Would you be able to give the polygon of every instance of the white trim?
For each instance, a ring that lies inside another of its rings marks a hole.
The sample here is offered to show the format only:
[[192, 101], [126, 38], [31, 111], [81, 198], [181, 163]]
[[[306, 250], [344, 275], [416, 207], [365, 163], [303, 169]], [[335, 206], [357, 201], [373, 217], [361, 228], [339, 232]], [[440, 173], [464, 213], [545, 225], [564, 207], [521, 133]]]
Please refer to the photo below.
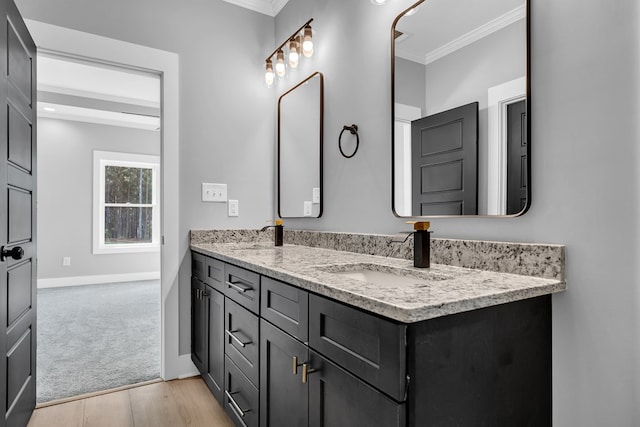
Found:
[[[156, 252], [160, 250], [160, 217], [158, 184], [160, 169], [160, 157], [155, 155], [115, 152], [93, 150], [93, 236], [92, 240], [93, 254], [114, 254], [148, 252]], [[153, 212], [152, 243], [118, 244], [105, 244], [105, 208], [106, 204], [104, 199], [105, 189], [105, 166], [142, 167], [152, 170], [152, 204]]]
[[111, 283], [132, 282], [136, 281], [155, 280], [160, 279], [160, 272], [143, 272], [139, 273], [114, 274], [102, 275], [80, 276], [51, 278], [45, 279], [37, 279], [37, 289], [89, 285]]
[[526, 99], [526, 77], [521, 77], [488, 89], [488, 166], [487, 203], [487, 215], [506, 215], [507, 203], [507, 119], [506, 113], [508, 105]]
[[275, 17], [286, 4], [287, 4], [288, 0], [223, 0], [226, 2], [273, 17]]
[[[93, 99], [97, 99], [105, 101], [129, 104], [153, 108], [160, 108], [160, 103], [154, 101], [125, 97], [97, 92], [77, 89], [45, 84], [38, 84], [38, 91], [56, 93], [65, 95], [74, 96]], [[53, 55], [43, 55], [50, 58]]]
[[454, 52], [455, 51], [475, 42], [520, 20], [526, 18], [526, 8], [524, 4], [514, 9], [477, 28], [426, 54], [422, 61], [417, 61], [426, 65]]
[[421, 118], [422, 114], [421, 108], [403, 104], [395, 103], [394, 108], [394, 162], [395, 160], [393, 181], [394, 189], [394, 197], [393, 206], [396, 213], [400, 216], [412, 216], [412, 207], [411, 152], [412, 148], [411, 141], [411, 121]]
[[178, 274], [180, 262], [179, 215], [179, 58], [177, 54], [48, 24], [31, 20], [24, 20], [40, 51], [44, 51], [142, 70], [154, 72], [161, 76], [162, 110], [161, 142], [162, 146], [161, 185], [162, 190], [161, 215], [163, 244], [161, 250], [161, 377], [166, 380], [173, 379], [185, 373], [180, 370], [184, 368], [179, 351], [179, 319]]

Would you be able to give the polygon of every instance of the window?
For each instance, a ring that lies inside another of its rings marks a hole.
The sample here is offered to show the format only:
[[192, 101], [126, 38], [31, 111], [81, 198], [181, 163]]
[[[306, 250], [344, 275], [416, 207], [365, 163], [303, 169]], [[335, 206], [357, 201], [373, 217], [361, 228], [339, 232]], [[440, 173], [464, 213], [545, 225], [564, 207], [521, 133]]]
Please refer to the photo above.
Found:
[[160, 247], [159, 194], [159, 156], [97, 151], [94, 151], [94, 187], [93, 221], [94, 225], [93, 254], [158, 251]]

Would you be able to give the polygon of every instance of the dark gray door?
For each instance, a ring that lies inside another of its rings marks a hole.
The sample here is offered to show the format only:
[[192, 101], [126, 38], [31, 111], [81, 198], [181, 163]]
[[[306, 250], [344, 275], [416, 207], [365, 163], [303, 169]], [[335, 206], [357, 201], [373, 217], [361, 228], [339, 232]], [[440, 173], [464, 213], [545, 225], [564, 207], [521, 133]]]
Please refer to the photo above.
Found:
[[411, 133], [412, 149], [412, 215], [477, 215], [477, 155], [478, 133], [478, 103], [476, 102], [413, 121]]
[[527, 120], [526, 103], [524, 100], [507, 106], [507, 203], [507, 214], [515, 214], [521, 212], [526, 205], [527, 201]]
[[208, 339], [207, 344], [207, 350], [208, 360], [206, 372], [204, 379], [212, 392], [219, 402], [223, 402], [224, 382], [224, 305], [225, 296], [209, 286], [206, 286], [206, 304]]
[[35, 45], [13, 1], [1, 0], [5, 18], [2, 22], [1, 34], [4, 39], [0, 59], [4, 72], [0, 81], [0, 89], [4, 102], [4, 112], [0, 121], [0, 151], [2, 155], [0, 163], [0, 186], [4, 191], [3, 201], [0, 205], [0, 242], [2, 253], [0, 268], [1, 293], [0, 298], [2, 332], [1, 337], [4, 354], [1, 368], [2, 382], [0, 401], [5, 415], [0, 425], [25, 427], [35, 406], [36, 342], [36, 162], [36, 76]]
[[207, 356], [206, 352], [207, 348], [207, 329], [206, 308], [205, 285], [196, 278], [192, 276], [191, 283], [191, 357], [195, 365], [202, 374], [206, 373], [207, 367]]
[[[302, 383], [302, 369], [299, 365], [308, 362], [308, 348], [303, 344], [264, 320], [261, 320], [260, 337], [261, 341], [260, 374], [261, 416], [260, 427], [293, 427], [308, 426], [308, 393], [307, 384]], [[296, 366], [296, 372], [294, 375], [294, 362]]]

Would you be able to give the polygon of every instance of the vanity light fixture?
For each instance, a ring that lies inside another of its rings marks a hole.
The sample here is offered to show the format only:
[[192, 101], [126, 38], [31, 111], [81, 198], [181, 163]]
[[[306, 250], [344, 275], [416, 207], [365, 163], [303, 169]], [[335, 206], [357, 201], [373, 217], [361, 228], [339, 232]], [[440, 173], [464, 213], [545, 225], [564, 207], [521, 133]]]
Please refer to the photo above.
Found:
[[[275, 80], [275, 75], [282, 77], [286, 76], [285, 49], [287, 50], [287, 61], [289, 67], [294, 68], [298, 66], [301, 56], [309, 58], [314, 54], [313, 33], [310, 23], [314, 20], [310, 19], [297, 30], [283, 43], [274, 50], [265, 60], [265, 81], [268, 87], [271, 87]], [[275, 74], [274, 73], [274, 63], [273, 58], [275, 55]]]

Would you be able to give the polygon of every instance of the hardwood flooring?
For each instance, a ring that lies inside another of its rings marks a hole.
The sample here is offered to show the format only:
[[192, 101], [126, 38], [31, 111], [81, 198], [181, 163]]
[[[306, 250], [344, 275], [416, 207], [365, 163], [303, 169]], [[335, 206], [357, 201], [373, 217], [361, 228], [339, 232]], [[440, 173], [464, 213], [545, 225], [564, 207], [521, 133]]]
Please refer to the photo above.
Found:
[[36, 409], [27, 427], [148, 427], [233, 427], [232, 422], [207, 388], [200, 376], [187, 379], [159, 382], [129, 389], [68, 402]]

